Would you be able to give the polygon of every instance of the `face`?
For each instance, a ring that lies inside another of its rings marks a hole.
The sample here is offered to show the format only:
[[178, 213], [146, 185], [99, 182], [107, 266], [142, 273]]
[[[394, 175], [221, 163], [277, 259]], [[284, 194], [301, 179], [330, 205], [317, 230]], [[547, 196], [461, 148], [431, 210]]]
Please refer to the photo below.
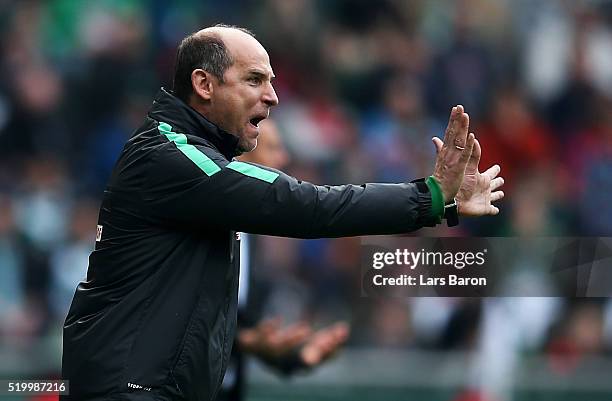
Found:
[[240, 34], [223, 37], [224, 41], [234, 60], [234, 64], [225, 71], [224, 82], [212, 79], [213, 88], [210, 98], [210, 103], [207, 117], [223, 129], [239, 138], [238, 150], [242, 153], [252, 151], [257, 145], [257, 139], [260, 133], [259, 124], [262, 120], [268, 117], [270, 108], [278, 104], [278, 99], [272, 85], [273, 73], [267, 52], [254, 38], [240, 32]]

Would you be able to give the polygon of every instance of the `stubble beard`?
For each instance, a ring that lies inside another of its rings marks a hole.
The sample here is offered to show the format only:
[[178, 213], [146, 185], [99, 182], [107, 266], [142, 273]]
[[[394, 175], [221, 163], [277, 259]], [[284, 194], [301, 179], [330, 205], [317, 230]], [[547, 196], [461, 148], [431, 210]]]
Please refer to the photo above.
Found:
[[254, 139], [254, 142], [249, 141], [248, 139], [243, 137], [239, 137], [238, 145], [237, 146], [237, 151], [241, 153], [239, 154], [247, 153], [252, 151], [256, 148], [257, 144], [257, 139]]

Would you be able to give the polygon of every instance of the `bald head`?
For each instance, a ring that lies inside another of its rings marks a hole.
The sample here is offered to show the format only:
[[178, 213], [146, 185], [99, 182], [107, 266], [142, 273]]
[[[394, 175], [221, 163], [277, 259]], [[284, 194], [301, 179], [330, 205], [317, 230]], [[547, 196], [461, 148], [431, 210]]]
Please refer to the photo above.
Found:
[[220, 25], [216, 25], [191, 34], [182, 41], [178, 49], [174, 85], [175, 95], [217, 126], [238, 138], [237, 153], [249, 152], [255, 148], [259, 131], [259, 123], [269, 115], [269, 109], [279, 103], [272, 82], [274, 76], [268, 54], [262, 45], [245, 29]]
[[214, 26], [205, 28], [192, 34], [196, 38], [216, 37], [222, 40], [229, 48], [233, 44], [244, 41], [261, 46], [254, 36], [252, 32], [244, 28], [219, 24]]
[[173, 83], [173, 90], [176, 96], [188, 104], [190, 96], [193, 92], [192, 87], [191, 74], [196, 69], [202, 69], [209, 72], [222, 82], [226, 70], [234, 64], [236, 51], [235, 44], [251, 43], [264, 49], [255, 38], [253, 33], [244, 28], [219, 24], [190, 34], [182, 40], [177, 50]]

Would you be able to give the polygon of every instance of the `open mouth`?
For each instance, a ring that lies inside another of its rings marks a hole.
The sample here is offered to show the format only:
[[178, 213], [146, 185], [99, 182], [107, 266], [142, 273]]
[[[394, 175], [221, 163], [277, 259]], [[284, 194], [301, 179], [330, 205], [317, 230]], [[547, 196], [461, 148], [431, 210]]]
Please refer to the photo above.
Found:
[[258, 128], [258, 124], [268, 116], [255, 116], [249, 120], [250, 124], [257, 128]]

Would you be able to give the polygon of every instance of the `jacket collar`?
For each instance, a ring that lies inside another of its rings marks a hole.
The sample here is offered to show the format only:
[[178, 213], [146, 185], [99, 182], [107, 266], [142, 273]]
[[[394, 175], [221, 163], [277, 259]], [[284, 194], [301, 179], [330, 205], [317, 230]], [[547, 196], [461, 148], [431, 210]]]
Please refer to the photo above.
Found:
[[176, 97], [169, 91], [162, 87], [155, 97], [152, 107], [149, 112], [149, 117], [157, 121], [161, 121], [170, 124], [175, 132], [182, 133], [186, 133], [206, 139], [214, 146], [229, 160], [241, 153], [237, 150], [238, 142], [238, 137], [231, 134], [223, 130], [213, 123], [208, 120], [194, 109]]

